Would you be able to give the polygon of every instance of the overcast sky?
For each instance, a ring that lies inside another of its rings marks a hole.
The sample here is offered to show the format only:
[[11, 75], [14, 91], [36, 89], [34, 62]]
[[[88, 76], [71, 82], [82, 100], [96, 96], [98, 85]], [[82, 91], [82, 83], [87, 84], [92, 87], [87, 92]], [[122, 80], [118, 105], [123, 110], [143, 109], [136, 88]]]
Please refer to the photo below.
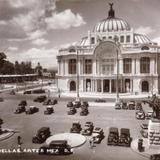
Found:
[[127, 20], [131, 27], [137, 32], [148, 35], [147, 36], [156, 42], [160, 42], [160, 0], [0, 0], [0, 51], [5, 52], [9, 60], [13, 62], [17, 60], [20, 61], [32, 61], [34, 66], [38, 61], [45, 67], [49, 68], [56, 67], [57, 63], [56, 60], [56, 56], [58, 53], [58, 49], [64, 46], [66, 46], [80, 40], [83, 37], [87, 35], [88, 30], [92, 30], [95, 24], [102, 19], [107, 18], [109, 7], [108, 3], [113, 2], [114, 4], [115, 16]]

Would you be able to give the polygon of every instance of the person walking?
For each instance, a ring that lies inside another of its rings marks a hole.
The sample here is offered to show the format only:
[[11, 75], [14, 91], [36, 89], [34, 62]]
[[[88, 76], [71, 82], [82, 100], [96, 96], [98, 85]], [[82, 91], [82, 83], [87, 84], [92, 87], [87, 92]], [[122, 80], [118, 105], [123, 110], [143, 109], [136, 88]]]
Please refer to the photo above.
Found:
[[22, 144], [21, 139], [22, 139], [21, 136], [18, 136], [17, 139], [18, 148], [21, 152], [22, 151], [21, 144]]

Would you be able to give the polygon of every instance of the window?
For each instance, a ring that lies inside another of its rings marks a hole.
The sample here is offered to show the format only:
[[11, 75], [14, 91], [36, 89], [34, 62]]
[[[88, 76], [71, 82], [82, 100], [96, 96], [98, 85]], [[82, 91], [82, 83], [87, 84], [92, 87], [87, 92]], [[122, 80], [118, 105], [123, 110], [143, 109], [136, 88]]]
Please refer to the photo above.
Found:
[[102, 39], [105, 41], [106, 39], [105, 35]]
[[140, 60], [140, 72], [143, 73], [149, 73], [150, 71], [150, 58], [148, 57], [142, 57]]
[[108, 39], [112, 39], [112, 36], [109, 36]]
[[92, 72], [92, 60], [90, 59], [86, 59], [85, 62], [85, 73], [87, 74], [91, 74]]
[[95, 44], [95, 38], [93, 37], [91, 37], [91, 44]]
[[106, 59], [102, 61], [102, 74], [106, 74], [105, 75], [109, 74], [113, 74], [114, 72], [114, 59]]
[[120, 42], [123, 43], [124, 43], [124, 36], [120, 36]]
[[132, 69], [132, 59], [130, 58], [127, 58], [123, 59], [123, 72], [126, 73], [131, 73]]
[[126, 40], [126, 42], [130, 42], [130, 35], [127, 35]]
[[69, 74], [76, 74], [76, 59], [70, 59], [69, 61], [69, 65], [68, 70], [69, 68]]

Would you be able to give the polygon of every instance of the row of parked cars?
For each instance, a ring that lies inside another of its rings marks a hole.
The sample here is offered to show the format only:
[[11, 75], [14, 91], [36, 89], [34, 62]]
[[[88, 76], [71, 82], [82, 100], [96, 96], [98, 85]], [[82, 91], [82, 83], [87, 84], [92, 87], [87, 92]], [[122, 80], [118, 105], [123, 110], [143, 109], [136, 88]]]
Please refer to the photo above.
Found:
[[121, 128], [120, 130], [120, 134], [117, 127], [110, 127], [109, 129], [109, 133], [108, 137], [107, 142], [108, 145], [121, 146], [130, 147], [132, 139], [130, 135], [130, 130], [127, 128]]
[[141, 110], [142, 108], [142, 104], [139, 102], [131, 101], [127, 102], [121, 101], [120, 103], [116, 103], [115, 105], [115, 109], [116, 109], [119, 110], [117, 109], [131, 110]]
[[[28, 101], [22, 100], [19, 104], [19, 105], [14, 112], [15, 114], [19, 114], [25, 112], [27, 114], [33, 114], [39, 111], [39, 108], [34, 106], [29, 106], [28, 110], [27, 108], [26, 110], [27, 102]], [[46, 115], [54, 113], [54, 108], [52, 106], [48, 105], [47, 104], [46, 111], [45, 109], [44, 114], [46, 114]]]
[[85, 116], [89, 114], [88, 107], [89, 107], [88, 102], [84, 101], [86, 102], [76, 101], [70, 102], [72, 101], [68, 102], [67, 106], [69, 109], [70, 110], [66, 113], [69, 115], [75, 115], [73, 114], [77, 113], [77, 108], [80, 108], [81, 109], [80, 114], [81, 116]]
[[135, 115], [138, 120], [142, 120], [147, 119], [148, 120], [152, 118], [153, 116], [153, 110], [150, 110], [145, 113], [146, 112], [142, 109], [140, 110], [135, 112]]

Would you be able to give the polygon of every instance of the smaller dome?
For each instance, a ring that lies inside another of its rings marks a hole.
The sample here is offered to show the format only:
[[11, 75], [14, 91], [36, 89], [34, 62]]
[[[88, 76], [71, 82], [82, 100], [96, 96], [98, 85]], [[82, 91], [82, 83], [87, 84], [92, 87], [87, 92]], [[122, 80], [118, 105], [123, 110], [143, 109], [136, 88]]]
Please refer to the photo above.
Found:
[[147, 44], [152, 43], [150, 39], [146, 36], [141, 34], [134, 34], [134, 43], [143, 44]]

